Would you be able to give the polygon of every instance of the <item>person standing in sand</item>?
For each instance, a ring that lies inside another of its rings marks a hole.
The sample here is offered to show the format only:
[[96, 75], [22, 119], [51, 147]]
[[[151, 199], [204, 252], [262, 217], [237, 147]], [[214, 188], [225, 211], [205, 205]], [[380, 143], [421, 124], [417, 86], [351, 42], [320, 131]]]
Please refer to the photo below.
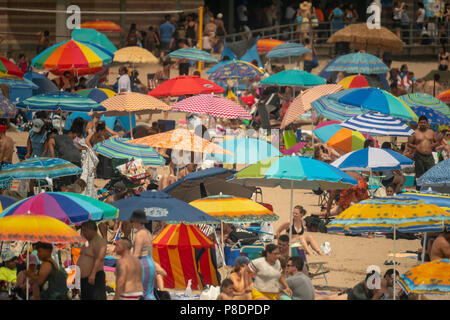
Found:
[[0, 125], [0, 159], [1, 163], [0, 164], [0, 168], [4, 166], [5, 165], [12, 164], [12, 159], [14, 151], [14, 142], [10, 137], [6, 136], [6, 126], [4, 125]]
[[116, 243], [115, 250], [120, 257], [117, 263], [115, 272], [116, 282], [116, 288], [114, 300], [141, 300], [143, 295], [142, 276], [142, 267], [140, 261], [134, 256], [130, 252], [132, 245], [128, 239], [121, 239]]
[[83, 248], [80, 256], [76, 264], [80, 267], [81, 275], [81, 300], [106, 300], [106, 291], [104, 265], [104, 261], [106, 253], [106, 241], [97, 233], [97, 224], [93, 221], [90, 220], [83, 223], [81, 227], [81, 233], [88, 241], [88, 246]]
[[430, 259], [431, 261], [441, 259], [450, 259], [450, 231], [445, 231], [447, 232], [442, 233], [434, 240], [431, 248]]

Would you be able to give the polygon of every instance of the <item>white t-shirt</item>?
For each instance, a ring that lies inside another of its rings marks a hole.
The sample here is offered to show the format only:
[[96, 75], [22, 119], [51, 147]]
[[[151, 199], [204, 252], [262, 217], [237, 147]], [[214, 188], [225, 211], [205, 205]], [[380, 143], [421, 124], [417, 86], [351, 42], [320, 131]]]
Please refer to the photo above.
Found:
[[119, 93], [122, 92], [131, 92], [131, 83], [130, 78], [127, 73], [119, 77], [118, 84], [118, 89]]
[[251, 271], [255, 273], [254, 288], [259, 291], [263, 292], [272, 293], [279, 293], [279, 287], [278, 283], [281, 276], [281, 265], [279, 260], [272, 266], [267, 262], [265, 257], [261, 257], [251, 261], [252, 262], [248, 265]]

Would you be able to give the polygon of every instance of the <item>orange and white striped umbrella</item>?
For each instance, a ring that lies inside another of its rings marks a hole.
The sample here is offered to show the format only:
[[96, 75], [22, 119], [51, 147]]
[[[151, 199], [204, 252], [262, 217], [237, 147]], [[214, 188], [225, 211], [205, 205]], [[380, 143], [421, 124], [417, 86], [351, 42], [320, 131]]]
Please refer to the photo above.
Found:
[[131, 113], [140, 114], [156, 113], [162, 111], [168, 111], [172, 108], [164, 102], [154, 97], [144, 94], [137, 93], [133, 92], [127, 92], [118, 94], [101, 102], [101, 105], [105, 107], [107, 111], [101, 113], [107, 116], [120, 116], [127, 115]]
[[127, 143], [146, 145], [155, 148], [161, 148], [204, 153], [214, 153], [230, 155], [234, 155], [234, 154], [211, 142], [196, 135], [192, 132], [186, 129], [179, 128], [177, 129], [157, 134], [151, 135], [141, 138], [127, 141]]
[[337, 84], [326, 84], [322, 85], [319, 85], [306, 90], [296, 97], [289, 107], [282, 121], [281, 125], [281, 129], [283, 129], [288, 125], [298, 118], [304, 113], [311, 109], [311, 103], [323, 96], [330, 94], [335, 93], [342, 90], [342, 86]]

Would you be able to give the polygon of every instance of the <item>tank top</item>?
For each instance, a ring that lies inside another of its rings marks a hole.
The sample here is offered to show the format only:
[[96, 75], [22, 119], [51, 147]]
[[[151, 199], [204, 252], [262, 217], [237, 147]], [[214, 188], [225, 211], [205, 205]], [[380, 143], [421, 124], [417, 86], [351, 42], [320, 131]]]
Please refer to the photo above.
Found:
[[65, 300], [69, 299], [67, 298], [68, 288], [66, 282], [66, 275], [51, 262], [46, 261], [51, 264], [52, 269], [50, 273], [47, 278], [47, 280], [44, 284], [40, 286], [40, 296], [42, 300]]
[[34, 131], [30, 131], [29, 136], [32, 148], [31, 158], [32, 157], [34, 156], [41, 157], [42, 154], [44, 150], [44, 146], [47, 138], [47, 131], [42, 134], [35, 133]]
[[193, 26], [188, 25], [187, 29], [186, 30], [186, 36], [187, 38], [196, 39], [195, 25]]

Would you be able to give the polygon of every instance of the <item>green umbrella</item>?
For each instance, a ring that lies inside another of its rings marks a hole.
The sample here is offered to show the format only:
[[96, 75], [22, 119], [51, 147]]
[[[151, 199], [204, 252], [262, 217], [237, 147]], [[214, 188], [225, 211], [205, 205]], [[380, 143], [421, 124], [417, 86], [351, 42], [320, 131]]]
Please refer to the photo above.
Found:
[[260, 81], [261, 84], [283, 86], [312, 87], [318, 85], [325, 84], [326, 80], [323, 78], [305, 71], [301, 71], [293, 69], [289, 70], [286, 70], [275, 74], [265, 79]]

